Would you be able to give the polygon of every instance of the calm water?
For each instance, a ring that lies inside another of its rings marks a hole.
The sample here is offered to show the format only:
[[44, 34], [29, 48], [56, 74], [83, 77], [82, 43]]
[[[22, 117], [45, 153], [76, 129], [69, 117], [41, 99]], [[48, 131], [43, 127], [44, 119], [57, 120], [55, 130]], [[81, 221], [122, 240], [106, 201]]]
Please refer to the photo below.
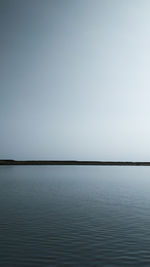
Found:
[[0, 167], [0, 266], [20, 266], [86, 266], [150, 266], [150, 167], [111, 167], [59, 166], [14, 166], [12, 167]]

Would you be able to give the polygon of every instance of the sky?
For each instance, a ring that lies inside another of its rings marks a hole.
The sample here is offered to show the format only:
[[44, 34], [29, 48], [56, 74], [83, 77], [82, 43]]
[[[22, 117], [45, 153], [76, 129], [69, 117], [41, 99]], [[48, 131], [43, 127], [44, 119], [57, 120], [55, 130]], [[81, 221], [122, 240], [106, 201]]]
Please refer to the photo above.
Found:
[[150, 161], [150, 14], [150, 0], [144, 0], [4, 0], [0, 0], [0, 158], [27, 159], [110, 160], [121, 160]]

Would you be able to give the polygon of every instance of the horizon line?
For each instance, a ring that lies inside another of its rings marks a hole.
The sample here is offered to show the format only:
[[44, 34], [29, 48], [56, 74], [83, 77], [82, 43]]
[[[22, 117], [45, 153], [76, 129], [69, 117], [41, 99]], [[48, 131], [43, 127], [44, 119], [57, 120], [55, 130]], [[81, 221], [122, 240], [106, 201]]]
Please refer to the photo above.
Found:
[[127, 166], [150, 166], [150, 162], [148, 161], [107, 161], [89, 160], [22, 160], [4, 159], [0, 159], [0, 165], [95, 165], [100, 166], [105, 165]]

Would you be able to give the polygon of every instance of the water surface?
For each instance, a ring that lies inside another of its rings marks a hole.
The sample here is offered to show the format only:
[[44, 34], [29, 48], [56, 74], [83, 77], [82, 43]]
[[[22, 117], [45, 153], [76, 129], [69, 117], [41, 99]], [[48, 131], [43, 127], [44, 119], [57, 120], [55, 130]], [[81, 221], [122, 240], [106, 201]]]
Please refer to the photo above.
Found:
[[150, 266], [150, 167], [139, 167], [73, 166], [12, 166], [6, 167], [0, 166], [0, 266], [6, 267], [19, 266], [83, 266]]

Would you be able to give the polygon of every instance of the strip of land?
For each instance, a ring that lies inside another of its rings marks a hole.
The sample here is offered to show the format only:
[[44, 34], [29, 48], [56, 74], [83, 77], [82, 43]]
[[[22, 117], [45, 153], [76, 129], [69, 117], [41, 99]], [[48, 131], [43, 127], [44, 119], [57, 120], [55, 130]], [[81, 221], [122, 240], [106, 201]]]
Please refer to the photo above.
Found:
[[11, 160], [0, 160], [0, 165], [89, 165], [104, 166], [102, 165], [111, 166], [150, 166], [150, 162], [140, 162], [122, 161], [85, 161], [67, 160], [27, 160], [23, 161]]

